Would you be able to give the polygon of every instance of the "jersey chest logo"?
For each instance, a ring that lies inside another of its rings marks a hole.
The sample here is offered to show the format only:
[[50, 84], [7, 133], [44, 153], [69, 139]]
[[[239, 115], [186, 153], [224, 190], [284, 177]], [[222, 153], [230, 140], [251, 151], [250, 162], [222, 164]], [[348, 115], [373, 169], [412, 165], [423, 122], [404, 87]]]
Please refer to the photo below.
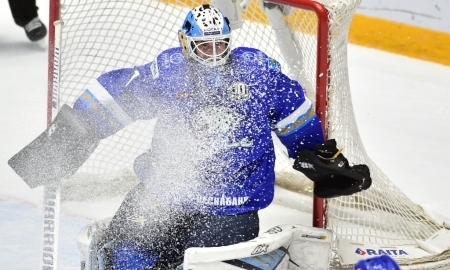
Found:
[[231, 132], [237, 129], [241, 122], [243, 121], [244, 117], [238, 114], [230, 108], [222, 106], [207, 106], [202, 108], [197, 112], [195, 114], [192, 120], [193, 128], [200, 134], [208, 135], [225, 134]]
[[249, 89], [248, 85], [244, 83], [240, 82], [236, 82], [228, 89], [231, 99], [241, 102], [249, 99], [251, 95]]

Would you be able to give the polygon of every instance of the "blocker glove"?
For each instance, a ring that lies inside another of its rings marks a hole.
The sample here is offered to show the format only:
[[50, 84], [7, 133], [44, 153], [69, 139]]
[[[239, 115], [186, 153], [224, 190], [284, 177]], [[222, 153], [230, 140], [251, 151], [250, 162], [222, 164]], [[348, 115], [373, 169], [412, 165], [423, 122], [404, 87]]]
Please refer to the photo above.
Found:
[[315, 183], [314, 188], [314, 193], [317, 197], [326, 198], [331, 198], [346, 195], [350, 195], [368, 189], [371, 185], [372, 181], [370, 175], [370, 171], [367, 165], [363, 164], [350, 166], [348, 161], [337, 147], [335, 139], [330, 139], [323, 143], [315, 146], [314, 152], [307, 150], [300, 151], [297, 156], [294, 163], [293, 168], [301, 172]]

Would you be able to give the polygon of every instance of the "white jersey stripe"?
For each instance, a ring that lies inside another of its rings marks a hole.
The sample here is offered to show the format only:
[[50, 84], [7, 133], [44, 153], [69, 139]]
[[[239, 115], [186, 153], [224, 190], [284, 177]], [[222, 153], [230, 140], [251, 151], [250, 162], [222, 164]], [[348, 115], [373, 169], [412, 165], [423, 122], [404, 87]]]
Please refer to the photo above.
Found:
[[284, 128], [293, 123], [297, 121], [301, 116], [306, 114], [311, 108], [312, 104], [310, 100], [306, 98], [305, 102], [291, 114], [277, 123], [275, 126], [276, 129], [280, 129]]
[[90, 81], [90, 83], [85, 91], [91, 93], [97, 100], [97, 101], [113, 114], [115, 118], [124, 126], [128, 124], [133, 122], [131, 118], [119, 105], [114, 99], [100, 83], [95, 79]]

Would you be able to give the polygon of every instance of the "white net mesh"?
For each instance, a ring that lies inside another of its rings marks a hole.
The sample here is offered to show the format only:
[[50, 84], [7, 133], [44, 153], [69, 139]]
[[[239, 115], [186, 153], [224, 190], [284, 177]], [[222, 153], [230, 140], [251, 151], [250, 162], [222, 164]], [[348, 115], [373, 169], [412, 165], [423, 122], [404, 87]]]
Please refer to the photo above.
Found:
[[[354, 116], [349, 85], [347, 63], [347, 37], [352, 17], [361, 0], [322, 0], [311, 2], [313, 6], [320, 2], [328, 11], [328, 21], [319, 21], [328, 24], [329, 32], [327, 36], [328, 54], [322, 63], [317, 63], [317, 50], [318, 16], [309, 8], [300, 10], [299, 5], [305, 5], [306, 0], [288, 1], [297, 6], [285, 15], [297, 49], [301, 50], [302, 66], [290, 66], [284, 61], [275, 37], [265, 14], [261, 12], [259, 1], [254, 0], [243, 14], [244, 26], [233, 32], [233, 46], [243, 45], [260, 49], [279, 61], [287, 73], [298, 78], [306, 88], [311, 99], [315, 99], [316, 80], [327, 74], [317, 74], [317, 64], [325, 65], [329, 78], [322, 87], [328, 96], [326, 115], [328, 137], [335, 138], [349, 160], [355, 164], [364, 163], [369, 165], [373, 179], [373, 185], [369, 190], [356, 195], [329, 200], [326, 215], [327, 226], [338, 236], [356, 241], [387, 245], [416, 245], [416, 240], [424, 240], [443, 227], [426, 216], [421, 207], [413, 203], [396, 187], [370, 159], [366, 153], [359, 135]], [[188, 10], [192, 7], [204, 3], [199, 1], [181, 0], [63, 0], [61, 4], [61, 18], [62, 22], [61, 43], [59, 104], [65, 103], [72, 105], [89, 80], [109, 70], [148, 63], [162, 50], [178, 45], [177, 32]], [[80, 168], [79, 173], [108, 174], [132, 167], [133, 159], [150, 147], [153, 121], [138, 121], [110, 138], [103, 140], [90, 159]], [[292, 170], [288, 159], [279, 151], [276, 170], [279, 184], [307, 194], [311, 193], [310, 181], [305, 181], [301, 174]], [[437, 261], [449, 258], [448, 251], [440, 255], [400, 262], [407, 264], [415, 262]]]

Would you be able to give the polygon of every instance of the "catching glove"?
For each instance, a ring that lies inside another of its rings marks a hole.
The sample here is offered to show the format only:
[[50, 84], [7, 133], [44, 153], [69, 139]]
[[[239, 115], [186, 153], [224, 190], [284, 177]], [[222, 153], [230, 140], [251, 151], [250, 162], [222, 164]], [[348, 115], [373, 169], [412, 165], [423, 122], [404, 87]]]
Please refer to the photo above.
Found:
[[359, 165], [350, 166], [348, 161], [337, 147], [335, 139], [331, 139], [322, 144], [316, 145], [314, 152], [308, 150], [304, 150], [299, 152], [294, 163], [293, 168], [301, 172], [315, 183], [314, 188], [314, 193], [317, 197], [326, 198], [331, 198], [340, 196], [353, 194], [369, 188], [372, 181], [370, 175], [370, 171], [367, 165], [363, 164]]

